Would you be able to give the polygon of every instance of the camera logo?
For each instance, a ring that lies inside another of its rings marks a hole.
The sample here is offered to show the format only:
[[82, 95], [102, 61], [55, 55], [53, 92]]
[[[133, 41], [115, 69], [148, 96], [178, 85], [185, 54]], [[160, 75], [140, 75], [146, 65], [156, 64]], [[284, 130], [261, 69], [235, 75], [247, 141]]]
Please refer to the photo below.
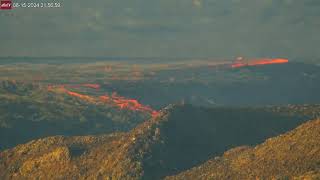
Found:
[[12, 9], [12, 1], [10, 0], [1, 0], [0, 3], [0, 9], [9, 10], [7, 9]]

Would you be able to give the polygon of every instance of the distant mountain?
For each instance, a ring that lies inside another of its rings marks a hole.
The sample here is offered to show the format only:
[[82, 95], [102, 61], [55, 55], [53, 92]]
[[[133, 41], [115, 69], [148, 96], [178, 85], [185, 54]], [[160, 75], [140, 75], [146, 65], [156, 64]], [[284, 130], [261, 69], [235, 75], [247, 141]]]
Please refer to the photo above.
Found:
[[[26, 144], [19, 145], [14, 148], [0, 152], [0, 179], [25, 178], [56, 179], [62, 178], [69, 179], [158, 179], [178, 173], [201, 164], [211, 158], [220, 155], [227, 150], [242, 145], [255, 145], [262, 142], [266, 139], [286, 132], [305, 122], [313, 117], [318, 116], [319, 106], [291, 106], [279, 108], [275, 107], [265, 108], [203, 108], [186, 105], [170, 105], [162, 110], [159, 115], [142, 123], [129, 132], [95, 136], [80, 136], [72, 137], [56, 136], [32, 141]], [[319, 128], [319, 121], [312, 121], [293, 131], [299, 133], [293, 137], [297, 139], [297, 147], [301, 147], [298, 158], [306, 156], [307, 160], [312, 155], [317, 158], [320, 152], [317, 143]], [[289, 164], [295, 166], [291, 167], [296, 170], [294, 175], [308, 175], [314, 164], [314, 160], [301, 163], [293, 157]], [[278, 141], [272, 141], [275, 148]], [[264, 152], [263, 156], [271, 155]], [[304, 112], [303, 109], [311, 109]]]
[[[226, 64], [210, 65], [210, 61], [206, 64], [189, 63], [183, 68], [170, 68], [159, 71], [154, 71], [157, 73], [149, 79], [129, 83], [115, 82], [109, 85], [103, 85], [105, 89], [111, 88], [123, 95], [131, 97], [138, 97], [144, 102], [158, 108], [163, 107], [170, 103], [175, 102], [184, 101], [191, 104], [210, 107], [219, 106], [254, 106], [275, 105], [298, 104], [312, 104], [320, 102], [320, 97], [317, 92], [320, 92], [320, 66], [311, 64], [292, 62], [284, 64], [272, 64], [256, 66], [245, 66], [238, 68], [231, 68], [231, 64]], [[161, 98], [154, 97], [154, 94], [158, 94]]]
[[179, 180], [212, 179], [219, 179], [223, 180], [236, 179], [313, 179], [320, 179], [320, 120], [319, 120], [310, 121], [287, 133], [273, 138], [268, 139], [263, 143], [254, 147], [243, 146], [235, 148], [225, 152], [223, 156], [214, 158], [201, 165], [181, 173], [177, 175], [165, 178], [168, 180]]

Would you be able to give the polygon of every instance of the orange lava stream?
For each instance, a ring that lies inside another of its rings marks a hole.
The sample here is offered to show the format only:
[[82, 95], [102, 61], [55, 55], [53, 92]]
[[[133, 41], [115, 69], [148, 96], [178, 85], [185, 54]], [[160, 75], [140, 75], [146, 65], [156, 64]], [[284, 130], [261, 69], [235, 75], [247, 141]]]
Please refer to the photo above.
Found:
[[85, 95], [78, 93], [66, 90], [64, 91], [71, 96], [77, 97], [86, 101], [93, 102], [95, 102], [95, 98], [87, 95]]
[[151, 107], [140, 104], [137, 100], [133, 99], [128, 99], [124, 97], [120, 96], [115, 93], [113, 93], [112, 96], [104, 95], [105, 96], [100, 96], [100, 100], [107, 103], [110, 103], [115, 105], [121, 109], [128, 109], [134, 111], [148, 112], [149, 113], [153, 116], [157, 116], [158, 114], [159, 113], [151, 108]]
[[282, 59], [279, 58], [275, 59], [262, 59], [252, 60], [248, 62], [238, 61], [232, 64], [231, 67], [234, 68], [238, 68], [248, 66], [257, 66], [261, 65], [278, 64], [284, 64], [289, 62], [289, 60], [287, 59]]
[[[74, 85], [66, 84], [65, 84], [58, 85], [61, 89], [62, 86], [63, 88], [67, 87], [74, 88], [78, 88], [85, 87], [95, 89], [100, 89], [100, 85], [98, 84], [72, 84]], [[48, 88], [49, 89], [55, 87], [57, 87], [57, 85], [49, 85]]]
[[60, 85], [56, 86], [52, 85], [49, 85], [47, 89], [49, 90], [47, 91], [55, 91], [65, 93], [71, 96], [76, 97], [85, 101], [92, 103], [106, 103], [116, 107], [120, 109], [127, 109], [133, 111], [137, 111], [149, 113], [152, 117], [158, 116], [159, 112], [154, 110], [149, 106], [143, 105], [136, 100], [134, 99], [130, 99], [117, 95], [117, 93], [113, 93], [111, 96], [107, 95], [99, 96], [98, 98], [93, 96], [86, 95], [71, 91], [65, 88], [66, 85]]
[[98, 84], [82, 84], [82, 86], [95, 89], [100, 89], [100, 85]]

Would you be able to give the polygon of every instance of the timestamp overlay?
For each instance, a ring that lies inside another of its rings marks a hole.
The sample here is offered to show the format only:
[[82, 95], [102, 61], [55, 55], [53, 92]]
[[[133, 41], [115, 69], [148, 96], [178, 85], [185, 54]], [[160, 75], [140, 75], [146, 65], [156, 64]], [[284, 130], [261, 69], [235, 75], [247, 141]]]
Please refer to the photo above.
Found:
[[13, 8], [58, 8], [62, 7], [62, 3], [60, 2], [13, 2], [12, 5]]

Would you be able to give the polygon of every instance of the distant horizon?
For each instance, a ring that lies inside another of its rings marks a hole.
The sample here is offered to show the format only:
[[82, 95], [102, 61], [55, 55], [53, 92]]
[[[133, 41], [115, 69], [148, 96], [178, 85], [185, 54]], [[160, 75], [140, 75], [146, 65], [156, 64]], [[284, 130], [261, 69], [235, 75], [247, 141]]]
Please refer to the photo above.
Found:
[[243, 56], [223, 57], [214, 57], [206, 56], [208, 57], [202, 56], [204, 57], [198, 56], [150, 56], [0, 56], [0, 59], [14, 58], [18, 59], [25, 58], [32, 58], [36, 59], [43, 58], [49, 59], [60, 58], [68, 58], [72, 59], [77, 58], [86, 59], [84, 58], [95, 59], [109, 58], [124, 59], [203, 59], [222, 60], [226, 60], [235, 59], [239, 57], [243, 57], [245, 59], [265, 58], [279, 58], [296, 59], [300, 58], [311, 59], [320, 59], [320, 57], [297, 57], [291, 58], [283, 56]]
[[292, 57], [294, 58], [285, 57], [279, 56], [281, 57], [273, 56], [245, 56], [223, 57], [205, 57], [185, 56], [0, 56], [0, 60], [17, 59], [17, 60], [26, 59], [76, 59], [83, 60], [87, 59], [104, 60], [131, 60], [129, 59], [136, 60], [214, 60], [219, 61], [230, 60], [234, 60], [239, 57], [243, 57], [245, 59], [251, 59], [270, 58], [282, 58], [287, 59], [290, 61], [312, 60], [312, 61], [316, 60], [320, 60], [320, 57]]

